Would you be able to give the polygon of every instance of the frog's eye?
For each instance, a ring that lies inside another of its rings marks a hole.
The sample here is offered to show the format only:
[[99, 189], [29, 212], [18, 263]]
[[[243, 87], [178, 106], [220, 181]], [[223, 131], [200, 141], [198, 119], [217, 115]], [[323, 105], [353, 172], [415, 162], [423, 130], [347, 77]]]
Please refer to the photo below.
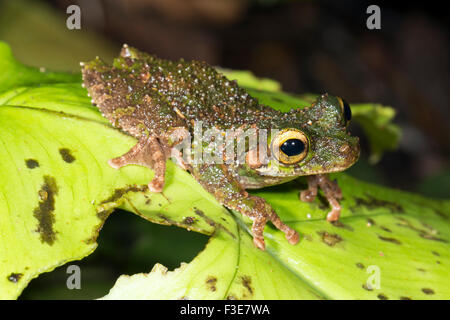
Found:
[[339, 102], [346, 124], [351, 120], [352, 116], [351, 108], [350, 107], [348, 103], [343, 99], [338, 97]]
[[276, 159], [280, 162], [284, 164], [294, 164], [302, 160], [306, 157], [308, 150], [308, 140], [305, 134], [299, 130], [293, 129], [287, 129], [280, 132], [275, 138], [272, 142], [271, 147], [272, 152]]

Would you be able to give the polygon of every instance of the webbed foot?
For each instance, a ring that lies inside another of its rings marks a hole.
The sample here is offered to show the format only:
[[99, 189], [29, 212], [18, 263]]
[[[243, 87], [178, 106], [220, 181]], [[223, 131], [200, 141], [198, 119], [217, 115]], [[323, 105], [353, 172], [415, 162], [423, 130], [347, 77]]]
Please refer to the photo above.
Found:
[[128, 152], [121, 156], [116, 158], [111, 159], [107, 162], [111, 167], [118, 169], [129, 164], [139, 165], [147, 167], [153, 170], [155, 174], [153, 179], [148, 185], [149, 190], [152, 192], [162, 192], [164, 185], [164, 179], [166, 160], [166, 156], [157, 138], [152, 136], [142, 136], [137, 144], [131, 148]]

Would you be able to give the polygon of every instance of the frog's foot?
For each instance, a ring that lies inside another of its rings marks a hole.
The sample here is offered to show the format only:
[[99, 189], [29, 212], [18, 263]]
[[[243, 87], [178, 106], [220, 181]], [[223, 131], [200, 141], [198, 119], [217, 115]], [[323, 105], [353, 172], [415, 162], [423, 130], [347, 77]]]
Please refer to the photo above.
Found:
[[255, 203], [251, 210], [242, 210], [243, 206], [240, 206], [241, 210], [240, 211], [251, 219], [253, 220], [252, 230], [253, 240], [255, 246], [262, 250], [265, 250], [265, 243], [263, 233], [264, 228], [267, 222], [267, 221], [271, 221], [278, 229], [284, 233], [286, 238], [290, 244], [295, 245], [299, 240], [299, 234], [294, 230], [282, 222], [271, 206], [263, 199], [259, 197], [253, 196], [248, 196], [245, 200]]
[[111, 159], [108, 162], [111, 167], [118, 169], [124, 166], [132, 164], [135, 165], [139, 165], [147, 167], [153, 170], [155, 174], [153, 179], [148, 185], [149, 190], [152, 192], [159, 192], [163, 191], [166, 158], [165, 154], [157, 138], [153, 136], [142, 136], [137, 144], [130, 149], [127, 153], [119, 157]]
[[332, 209], [327, 215], [327, 221], [335, 221], [339, 219], [341, 211], [341, 207], [338, 201], [340, 199], [342, 199], [342, 192], [338, 185], [336, 181], [330, 181], [326, 175], [319, 174], [317, 175], [307, 176], [308, 188], [309, 189], [301, 191], [300, 198], [302, 201], [311, 202], [316, 198], [319, 186], [322, 189]]

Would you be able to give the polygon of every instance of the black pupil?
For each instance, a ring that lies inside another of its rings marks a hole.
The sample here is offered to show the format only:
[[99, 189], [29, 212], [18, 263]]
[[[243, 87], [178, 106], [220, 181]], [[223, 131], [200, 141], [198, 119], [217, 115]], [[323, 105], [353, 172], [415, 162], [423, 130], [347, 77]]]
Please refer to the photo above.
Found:
[[348, 103], [343, 99], [342, 99], [344, 107], [344, 116], [346, 120], [346, 121], [350, 121], [352, 117], [351, 109]]
[[297, 139], [288, 139], [282, 144], [280, 148], [282, 152], [288, 156], [295, 156], [300, 154], [305, 150], [305, 146], [303, 142], [301, 140]]

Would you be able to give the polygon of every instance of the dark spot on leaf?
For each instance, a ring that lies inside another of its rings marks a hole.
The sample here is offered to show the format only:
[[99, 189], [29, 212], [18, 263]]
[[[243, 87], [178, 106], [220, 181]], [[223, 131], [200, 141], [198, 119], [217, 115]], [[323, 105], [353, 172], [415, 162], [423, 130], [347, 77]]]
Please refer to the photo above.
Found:
[[129, 192], [141, 192], [146, 191], [147, 187], [148, 186], [144, 186], [140, 187], [133, 185], [135, 186], [127, 186], [129, 187], [115, 189], [112, 195], [106, 199], [100, 202], [100, 205], [108, 203], [112, 203], [122, 198], [123, 195]]
[[422, 288], [422, 290], [425, 294], [430, 295], [431, 295], [435, 294], [434, 290], [429, 288]]
[[284, 101], [278, 97], [272, 96], [274, 97], [271, 97], [272, 100], [278, 102], [283, 103]]
[[381, 229], [387, 232], [392, 233], [392, 231], [388, 228], [384, 226], [379, 226]]
[[105, 221], [108, 217], [113, 211], [114, 210], [104, 210], [97, 212], [97, 216], [100, 220]]
[[212, 276], [209, 276], [206, 280], [206, 284], [209, 290], [214, 292], [215, 291], [217, 290], [216, 286], [217, 280], [217, 278]]
[[71, 163], [75, 161], [76, 160], [74, 156], [72, 155], [70, 150], [66, 148], [62, 148], [58, 150], [63, 160], [67, 163]]
[[362, 288], [368, 291], [373, 291], [373, 288], [370, 287], [366, 284], [368, 283], [364, 283], [362, 286]]
[[338, 243], [342, 241], [342, 238], [337, 234], [332, 234], [325, 231], [319, 231], [317, 232], [321, 237], [323, 242], [329, 246], [333, 246]]
[[412, 300], [412, 298], [404, 296], [402, 296], [401, 295], [400, 300]]
[[215, 228], [219, 228], [226, 232], [234, 239], [237, 237], [225, 227], [221, 224], [216, 222], [207, 216], [205, 214], [202, 210], [199, 209], [194, 207], [194, 209], [193, 207], [195, 213], [202, 218], [211, 226]]
[[339, 221], [335, 221], [331, 222], [332, 225], [336, 227], [345, 229], [350, 231], [354, 231], [353, 227], [352, 227], [348, 225], [346, 225]]
[[427, 229], [424, 229], [414, 226], [411, 221], [402, 217], [397, 217], [397, 219], [401, 222], [396, 224], [399, 225], [397, 226], [408, 228], [418, 233], [419, 236], [425, 239], [430, 240], [438, 241], [442, 242], [447, 243], [447, 240], [437, 237], [438, 231], [432, 227], [428, 225], [427, 224]]
[[[359, 206], [363, 206], [370, 210], [376, 209], [379, 208], [383, 208], [387, 209], [393, 213], [404, 213], [404, 209], [401, 205], [397, 203], [379, 199], [375, 198], [372, 196], [366, 194], [366, 198], [355, 197], [356, 206], [359, 207]], [[351, 210], [353, 211], [358, 208], [355, 208]]]
[[146, 199], [145, 204], [148, 205], [151, 203], [151, 199]]
[[38, 195], [40, 200], [37, 207], [35, 208], [33, 213], [34, 217], [38, 220], [39, 224], [37, 230], [40, 233], [41, 241], [51, 245], [53, 244], [56, 238], [56, 235], [53, 229], [53, 225], [55, 221], [54, 213], [55, 207], [55, 197], [58, 193], [58, 190], [55, 179], [53, 177], [46, 175], [44, 178], [44, 182], [41, 188], [38, 192]]
[[191, 224], [195, 223], [196, 219], [197, 218], [189, 216], [187, 217], [183, 220], [183, 224], [184, 223], [188, 225], [193, 225]]
[[385, 295], [381, 293], [377, 295], [378, 299], [383, 300], [388, 300], [389, 298]]
[[370, 223], [371, 227], [372, 225], [376, 225], [376, 223], [372, 218], [368, 218], [367, 221], [369, 225]]
[[440, 256], [440, 254], [439, 253], [435, 251], [432, 251], [430, 252], [436, 256]]
[[378, 235], [378, 238], [384, 241], [390, 242], [395, 244], [400, 245], [402, 244], [401, 241], [398, 240], [394, 238], [386, 237], [385, 237]]
[[177, 225], [177, 222], [173, 220], [162, 214], [158, 214], [158, 218], [159, 217], [165, 221], [167, 223], [173, 225]]
[[16, 283], [22, 278], [23, 274], [21, 273], [12, 273], [8, 276], [7, 277], [8, 281], [15, 283]]
[[238, 300], [234, 295], [230, 294], [231, 295], [228, 295], [226, 299], [229, 300]]
[[441, 262], [440, 261], [436, 261], [437, 264], [441, 264]]
[[417, 268], [418, 271], [422, 272], [426, 272], [426, 270], [422, 268]]
[[433, 210], [435, 213], [436, 214], [442, 218], [446, 219], [447, 220], [449, 219], [448, 215], [447, 215], [443, 212], [437, 209], [433, 209]]
[[356, 266], [361, 269], [364, 269], [364, 265], [361, 263], [356, 263]]
[[420, 233], [422, 234], [418, 234], [423, 238], [429, 240], [437, 241], [445, 243], [449, 242], [446, 239], [440, 238], [430, 234], [426, 234]]
[[33, 159], [29, 159], [25, 160], [25, 161], [27, 168], [32, 169], [37, 168], [35, 167], [39, 167], [39, 162], [37, 160]]
[[251, 286], [251, 277], [246, 275], [242, 276], [241, 275], [241, 280], [243, 285], [248, 291], [252, 296], [253, 293], [253, 288]]

